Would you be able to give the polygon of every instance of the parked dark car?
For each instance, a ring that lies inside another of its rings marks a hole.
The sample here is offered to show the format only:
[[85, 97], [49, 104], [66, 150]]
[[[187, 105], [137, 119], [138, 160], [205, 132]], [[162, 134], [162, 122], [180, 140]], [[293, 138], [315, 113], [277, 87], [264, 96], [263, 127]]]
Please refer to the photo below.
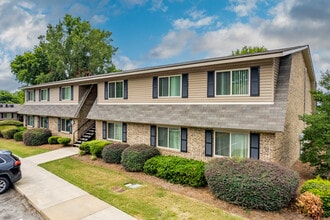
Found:
[[5, 150], [0, 150], [0, 194], [4, 193], [12, 184], [16, 182], [22, 178], [21, 169], [20, 170], [21, 163], [20, 159], [17, 156], [13, 155], [11, 151]]

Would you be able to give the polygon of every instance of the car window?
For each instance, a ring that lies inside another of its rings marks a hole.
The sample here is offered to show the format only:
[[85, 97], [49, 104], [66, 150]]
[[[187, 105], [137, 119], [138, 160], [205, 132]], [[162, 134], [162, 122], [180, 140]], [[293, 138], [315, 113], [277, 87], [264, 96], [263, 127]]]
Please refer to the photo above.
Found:
[[0, 164], [6, 163], [5, 162], [5, 160], [4, 159], [0, 157]]

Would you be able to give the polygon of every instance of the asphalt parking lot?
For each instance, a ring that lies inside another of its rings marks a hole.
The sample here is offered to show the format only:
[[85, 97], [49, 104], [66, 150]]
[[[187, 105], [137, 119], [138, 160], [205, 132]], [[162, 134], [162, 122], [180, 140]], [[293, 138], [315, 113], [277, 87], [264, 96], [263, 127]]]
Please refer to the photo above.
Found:
[[43, 219], [39, 213], [34, 209], [24, 197], [14, 189], [10, 188], [8, 191], [3, 194], [0, 195], [0, 219], [13, 220], [43, 220]]

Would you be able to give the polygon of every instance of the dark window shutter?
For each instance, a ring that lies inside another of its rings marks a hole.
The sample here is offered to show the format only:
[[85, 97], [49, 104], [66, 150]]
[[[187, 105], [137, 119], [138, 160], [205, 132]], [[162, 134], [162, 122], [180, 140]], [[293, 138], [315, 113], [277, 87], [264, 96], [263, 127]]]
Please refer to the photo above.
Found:
[[103, 139], [107, 139], [107, 124], [104, 120], [102, 123], [102, 137]]
[[32, 127], [36, 126], [35, 125], [35, 118], [36, 117], [32, 116]]
[[74, 100], [74, 88], [75, 87], [71, 86], [71, 100]]
[[25, 127], [26, 126], [28, 125], [27, 121], [28, 123], [28, 117], [29, 116], [25, 115], [24, 116], [25, 121], [24, 119], [25, 123]]
[[40, 128], [40, 122], [41, 124], [40, 120], [40, 116], [38, 116], [38, 128]]
[[128, 80], [124, 80], [124, 97], [122, 98], [127, 99], [128, 99]]
[[36, 90], [33, 90], [34, 96], [34, 100], [32, 101], [36, 101]]
[[47, 98], [47, 101], [50, 101], [50, 89], [48, 88], [47, 96], [48, 94]]
[[150, 130], [150, 146], [156, 147], [156, 142], [157, 130], [155, 125], [151, 125]]
[[182, 98], [188, 98], [188, 83], [189, 75], [187, 74], [182, 74]]
[[258, 66], [256, 67], [251, 67], [251, 74], [250, 79], [251, 83], [250, 90], [250, 95], [253, 96], [259, 96], [260, 94], [260, 73], [259, 71], [260, 67]]
[[205, 156], [212, 156], [213, 152], [212, 153], [213, 137], [213, 131], [211, 130], [206, 130], [205, 133]]
[[251, 133], [250, 136], [250, 158], [257, 159], [259, 159], [259, 148], [260, 138], [260, 134], [255, 133]]
[[207, 74], [207, 97], [214, 97], [215, 95], [215, 71], [208, 71]]
[[62, 119], [58, 118], [58, 130], [60, 133], [61, 129], [61, 120]]
[[62, 87], [59, 87], [59, 101], [63, 100], [62, 99]]
[[156, 76], [153, 77], [152, 92], [152, 98], [156, 99], [157, 97], [158, 99], [158, 77]]
[[187, 152], [187, 136], [188, 138], [187, 133], [187, 128], [181, 128], [181, 152]]
[[126, 144], [127, 140], [127, 123], [123, 123], [122, 126], [122, 142], [125, 142]]
[[41, 101], [42, 91], [43, 90], [39, 89], [39, 101]]
[[104, 85], [104, 99], [108, 99], [109, 92], [108, 91], [108, 82], [105, 82]]

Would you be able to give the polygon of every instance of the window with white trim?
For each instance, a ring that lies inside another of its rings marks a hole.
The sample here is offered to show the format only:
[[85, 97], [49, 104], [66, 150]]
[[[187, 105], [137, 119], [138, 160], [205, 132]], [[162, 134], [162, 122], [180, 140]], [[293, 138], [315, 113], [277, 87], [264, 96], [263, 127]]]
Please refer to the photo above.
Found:
[[236, 157], [243, 158], [249, 158], [249, 134], [245, 133], [237, 133], [219, 132], [215, 132], [215, 155], [220, 156]]
[[71, 86], [66, 86], [68, 87], [61, 87], [61, 100], [70, 100], [72, 99], [71, 94], [72, 94], [71, 90]]
[[30, 115], [27, 115], [27, 119], [26, 123], [27, 121], [27, 126], [32, 126], [33, 128], [34, 124], [34, 116]]
[[249, 95], [250, 77], [249, 78], [250, 73], [250, 69], [240, 69], [236, 70], [220, 71], [216, 72], [216, 95]]
[[3, 113], [3, 118], [12, 119], [13, 117], [13, 113]]
[[115, 140], [122, 141], [122, 135], [123, 131], [122, 127], [122, 123], [114, 123], [110, 122], [106, 125], [108, 126], [107, 134], [107, 138], [110, 139]]
[[158, 127], [158, 146], [172, 149], [180, 150], [181, 142], [181, 132], [180, 128], [174, 128], [162, 127]]
[[40, 92], [40, 100], [43, 101], [47, 101], [48, 99], [48, 94], [49, 96], [48, 91], [48, 89], [42, 89]]
[[48, 128], [48, 117], [40, 117], [40, 127], [43, 128]]
[[72, 121], [73, 120], [69, 119], [62, 118], [61, 121], [61, 131], [66, 132], [71, 132], [72, 122]]
[[159, 97], [167, 97], [171, 96], [176, 97], [180, 97], [181, 95], [181, 75], [177, 75], [175, 76], [163, 77], [159, 77]]
[[115, 82], [109, 82], [109, 98], [123, 98], [124, 90], [123, 81], [119, 81]]
[[27, 90], [27, 101], [35, 101], [35, 91], [33, 90]]

